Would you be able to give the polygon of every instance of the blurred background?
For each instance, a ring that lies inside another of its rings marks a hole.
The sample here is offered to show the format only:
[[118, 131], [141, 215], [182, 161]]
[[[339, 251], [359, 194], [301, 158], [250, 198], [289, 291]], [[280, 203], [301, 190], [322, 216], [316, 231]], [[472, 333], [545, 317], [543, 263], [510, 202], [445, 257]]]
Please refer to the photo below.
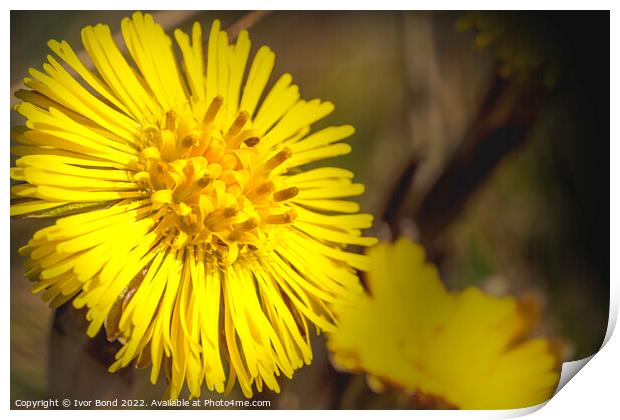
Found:
[[[275, 12], [266, 14], [249, 29], [254, 50], [266, 43], [276, 52], [276, 63], [270, 84], [283, 72], [291, 72], [305, 99], [316, 98], [333, 101], [337, 110], [318, 126], [348, 124], [356, 126], [352, 153], [331, 162], [355, 171], [358, 180], [365, 183], [368, 191], [359, 199], [364, 210], [376, 216], [375, 234], [384, 239], [405, 234], [424, 244], [451, 291], [476, 285], [495, 295], [529, 296], [540, 303], [542, 322], [535, 333], [553, 336], [562, 343], [564, 360], [576, 360], [598, 351], [607, 327], [609, 296], [609, 12], [477, 12]], [[29, 291], [21, 257], [16, 252], [37, 230], [51, 221], [15, 218], [11, 223], [11, 400], [54, 397], [91, 398], [160, 398], [166, 385], [150, 386], [147, 370], [126, 369], [113, 375], [105, 371], [117, 348], [102, 336], [87, 341], [82, 314], [67, 305], [54, 312]], [[336, 372], [330, 365], [322, 337], [315, 338], [313, 364], [298, 371], [292, 381], [281, 380], [282, 394], [260, 393], [255, 398], [272, 400], [272, 408], [416, 408], [408, 396], [372, 393], [363, 377]], [[80, 29], [89, 24], [106, 23], [120, 35], [120, 22], [130, 11], [11, 11], [11, 103], [30, 67], [40, 68], [48, 52], [47, 39], [67, 40], [76, 51], [81, 51]], [[215, 17], [227, 28], [248, 12], [219, 12], [167, 11], [154, 13], [156, 20], [169, 32], [178, 27], [188, 32], [196, 19], [203, 23], [203, 35]], [[11, 126], [24, 122], [11, 110]]]

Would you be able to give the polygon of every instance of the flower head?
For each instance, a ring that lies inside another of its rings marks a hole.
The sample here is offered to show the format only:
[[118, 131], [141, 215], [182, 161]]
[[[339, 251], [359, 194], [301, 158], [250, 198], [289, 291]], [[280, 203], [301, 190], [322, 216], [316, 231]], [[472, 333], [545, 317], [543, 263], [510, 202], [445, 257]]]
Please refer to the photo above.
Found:
[[25, 83], [29, 90], [19, 90], [17, 111], [26, 118], [26, 126], [14, 129], [14, 139], [21, 144], [11, 149], [18, 158], [10, 176], [21, 183], [13, 187], [12, 215], [64, 216], [39, 232], [19, 251], [27, 257], [27, 275], [34, 282], [32, 287], [55, 307], [73, 298], [74, 307], [88, 307], [89, 335], [94, 336], [104, 324], [108, 337], [123, 342], [111, 372], [128, 365], [133, 359], [140, 366], [152, 365], [151, 380], [157, 381], [163, 359], [170, 384], [170, 397], [175, 398], [186, 383], [191, 395], [199, 396], [202, 382], [221, 393], [238, 379], [244, 395], [251, 396], [254, 386], [279, 391], [276, 375], [292, 376], [294, 370], [311, 361], [309, 323], [324, 331], [334, 330], [333, 308], [349, 303], [361, 292], [354, 269], [367, 269], [367, 257], [346, 251], [346, 244], [371, 245], [375, 239], [361, 236], [361, 229], [371, 227], [372, 216], [358, 213], [358, 204], [345, 198], [363, 193], [363, 185], [352, 183], [353, 173], [337, 168], [300, 169], [305, 164], [350, 152], [350, 146], [339, 142], [354, 133], [351, 126], [330, 127], [309, 135], [310, 125], [328, 115], [335, 107], [328, 102], [302, 100], [288, 73], [279, 78], [261, 101], [274, 64], [274, 54], [267, 46], [259, 48], [244, 78], [250, 50], [249, 34], [244, 30], [232, 45], [217, 20], [213, 23], [205, 52], [199, 23], [194, 24], [191, 37], [177, 29], [174, 34], [183, 60], [178, 64], [172, 41], [150, 15], [138, 12], [122, 21], [122, 34], [133, 64], [117, 48], [108, 25], [85, 26], [81, 39], [95, 69], [84, 64], [67, 42], [49, 41], [48, 45], [61, 61], [50, 55], [41, 72], [32, 68]]
[[370, 249], [369, 253], [373, 267], [367, 275], [369, 294], [363, 297], [360, 304], [339, 314], [340, 321], [338, 331], [328, 334], [328, 346], [332, 352], [333, 360], [338, 367], [350, 371], [367, 373], [374, 384], [388, 384], [405, 391], [415, 391], [427, 398], [435, 398], [449, 405], [465, 409], [502, 409], [527, 407], [546, 401], [552, 395], [559, 378], [556, 368], [558, 361], [549, 341], [541, 338], [525, 339], [532, 327], [531, 319], [515, 299], [490, 297], [474, 287], [457, 294], [448, 293], [440, 281], [436, 268], [425, 263], [423, 248], [402, 238], [393, 245], [383, 243]]

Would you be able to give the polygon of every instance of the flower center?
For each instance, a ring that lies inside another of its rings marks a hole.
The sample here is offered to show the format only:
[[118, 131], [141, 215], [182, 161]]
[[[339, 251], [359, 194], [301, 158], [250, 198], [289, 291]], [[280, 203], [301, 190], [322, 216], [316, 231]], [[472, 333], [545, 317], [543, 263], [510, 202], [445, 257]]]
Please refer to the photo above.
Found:
[[282, 202], [297, 196], [297, 187], [277, 189], [280, 178], [276, 169], [292, 155], [290, 149], [285, 148], [271, 156], [266, 156], [256, 147], [261, 140], [253, 129], [244, 129], [250, 115], [244, 111], [239, 113], [230, 127], [219, 127], [217, 116], [224, 102], [219, 95], [211, 103], [200, 122], [192, 113], [185, 114], [169, 111], [159, 124], [146, 127], [141, 134], [140, 171], [133, 177], [151, 196], [152, 206], [159, 221], [157, 231], [176, 250], [189, 245], [202, 246], [224, 265], [232, 264], [238, 257], [264, 248], [269, 238], [269, 231], [276, 225], [289, 224], [295, 219], [295, 212]]

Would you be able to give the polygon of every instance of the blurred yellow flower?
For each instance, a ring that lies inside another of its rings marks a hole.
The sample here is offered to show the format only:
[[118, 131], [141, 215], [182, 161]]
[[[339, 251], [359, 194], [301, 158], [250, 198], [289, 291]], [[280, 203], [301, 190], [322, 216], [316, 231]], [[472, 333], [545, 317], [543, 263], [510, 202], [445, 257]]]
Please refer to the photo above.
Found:
[[460, 293], [448, 293], [439, 278], [436, 268], [425, 263], [423, 247], [401, 238], [394, 244], [382, 243], [370, 249], [369, 254], [373, 266], [366, 276], [369, 292], [356, 307], [339, 312], [340, 323], [337, 331], [328, 335], [328, 344], [335, 366], [347, 371], [368, 373], [370, 383], [378, 386], [388, 384], [404, 391], [417, 392], [425, 397], [431, 396], [453, 406], [464, 409], [501, 409], [520, 408], [538, 404], [550, 398], [559, 380], [557, 369], [559, 361], [548, 340], [538, 338], [526, 339], [532, 327], [532, 320], [514, 298], [493, 298], [472, 287]]
[[66, 216], [40, 231], [19, 251], [27, 257], [27, 276], [33, 281], [32, 292], [44, 291], [43, 296], [54, 308], [73, 298], [74, 307], [88, 307], [89, 335], [94, 336], [104, 324], [109, 339], [123, 343], [110, 370], [115, 371], [135, 360], [138, 366], [152, 365], [151, 382], [157, 381], [163, 359], [169, 381], [169, 397], [176, 398], [186, 383], [192, 396], [199, 396], [204, 381], [209, 389], [223, 392], [238, 380], [244, 395], [251, 397], [254, 386], [279, 391], [277, 376], [291, 377], [294, 370], [312, 361], [309, 321], [320, 330], [331, 331], [336, 327], [332, 309], [354, 300], [363, 292], [354, 270], [368, 268], [367, 256], [346, 251], [347, 244], [371, 246], [376, 239], [361, 236], [361, 229], [371, 227], [372, 216], [358, 213], [359, 205], [344, 198], [362, 194], [364, 185], [352, 183], [353, 173], [337, 168], [299, 169], [306, 164], [350, 152], [350, 146], [339, 142], [355, 132], [352, 126], [329, 127], [309, 135], [311, 125], [335, 109], [331, 102], [303, 101], [289, 74], [283, 74], [260, 102], [274, 65], [275, 54], [266, 46], [259, 48], [243, 82], [251, 44], [246, 30], [231, 45], [218, 20], [213, 23], [205, 52], [200, 24], [195, 23], [190, 36], [177, 29], [174, 34], [183, 59], [178, 65], [171, 39], [149, 14], [136, 13], [122, 21], [122, 34], [134, 64], [129, 63], [117, 47], [108, 26], [100, 24], [82, 29], [82, 42], [96, 70], [89, 70], [67, 42], [50, 41], [48, 45], [61, 61], [49, 55], [42, 71], [31, 69], [16, 109], [26, 120], [26, 126], [14, 128], [16, 164], [10, 176], [21, 183], [12, 187], [11, 215]]

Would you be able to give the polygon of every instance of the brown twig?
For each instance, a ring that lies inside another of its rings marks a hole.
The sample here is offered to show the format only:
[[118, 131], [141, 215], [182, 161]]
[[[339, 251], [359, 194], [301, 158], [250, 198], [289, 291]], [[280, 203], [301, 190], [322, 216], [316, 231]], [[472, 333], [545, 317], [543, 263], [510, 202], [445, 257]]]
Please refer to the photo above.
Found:
[[398, 235], [402, 217], [413, 217], [416, 223], [420, 241], [432, 249], [432, 244], [436, 236], [459, 215], [469, 199], [488, 178], [504, 157], [524, 143], [529, 136], [534, 121], [538, 116], [544, 99], [534, 83], [505, 80], [497, 78], [491, 86], [479, 111], [466, 132], [463, 141], [444, 167], [443, 171], [434, 184], [415, 207], [414, 201], [406, 197], [410, 194], [418, 162], [413, 157], [396, 181], [382, 218], [390, 227], [394, 235]]
[[228, 33], [231, 42], [234, 42], [239, 34], [243, 30], [247, 30], [272, 13], [272, 11], [262, 10], [256, 10], [258, 11], [253, 11], [246, 14], [229, 26], [226, 30]]
[[543, 100], [535, 90], [533, 84], [497, 79], [494, 84], [479, 113], [472, 123], [465, 136], [464, 140], [447, 164], [445, 169], [414, 212], [414, 218], [419, 228], [422, 242], [430, 244], [443, 228], [455, 219], [473, 193], [487, 180], [494, 169], [504, 157], [524, 143], [529, 136], [534, 121], [539, 114]]
[[419, 162], [419, 161], [414, 158], [404, 168], [392, 189], [389, 199], [383, 211], [382, 219], [391, 229], [393, 235], [397, 237], [399, 228], [399, 221], [402, 216], [406, 206], [407, 196], [411, 188]]

